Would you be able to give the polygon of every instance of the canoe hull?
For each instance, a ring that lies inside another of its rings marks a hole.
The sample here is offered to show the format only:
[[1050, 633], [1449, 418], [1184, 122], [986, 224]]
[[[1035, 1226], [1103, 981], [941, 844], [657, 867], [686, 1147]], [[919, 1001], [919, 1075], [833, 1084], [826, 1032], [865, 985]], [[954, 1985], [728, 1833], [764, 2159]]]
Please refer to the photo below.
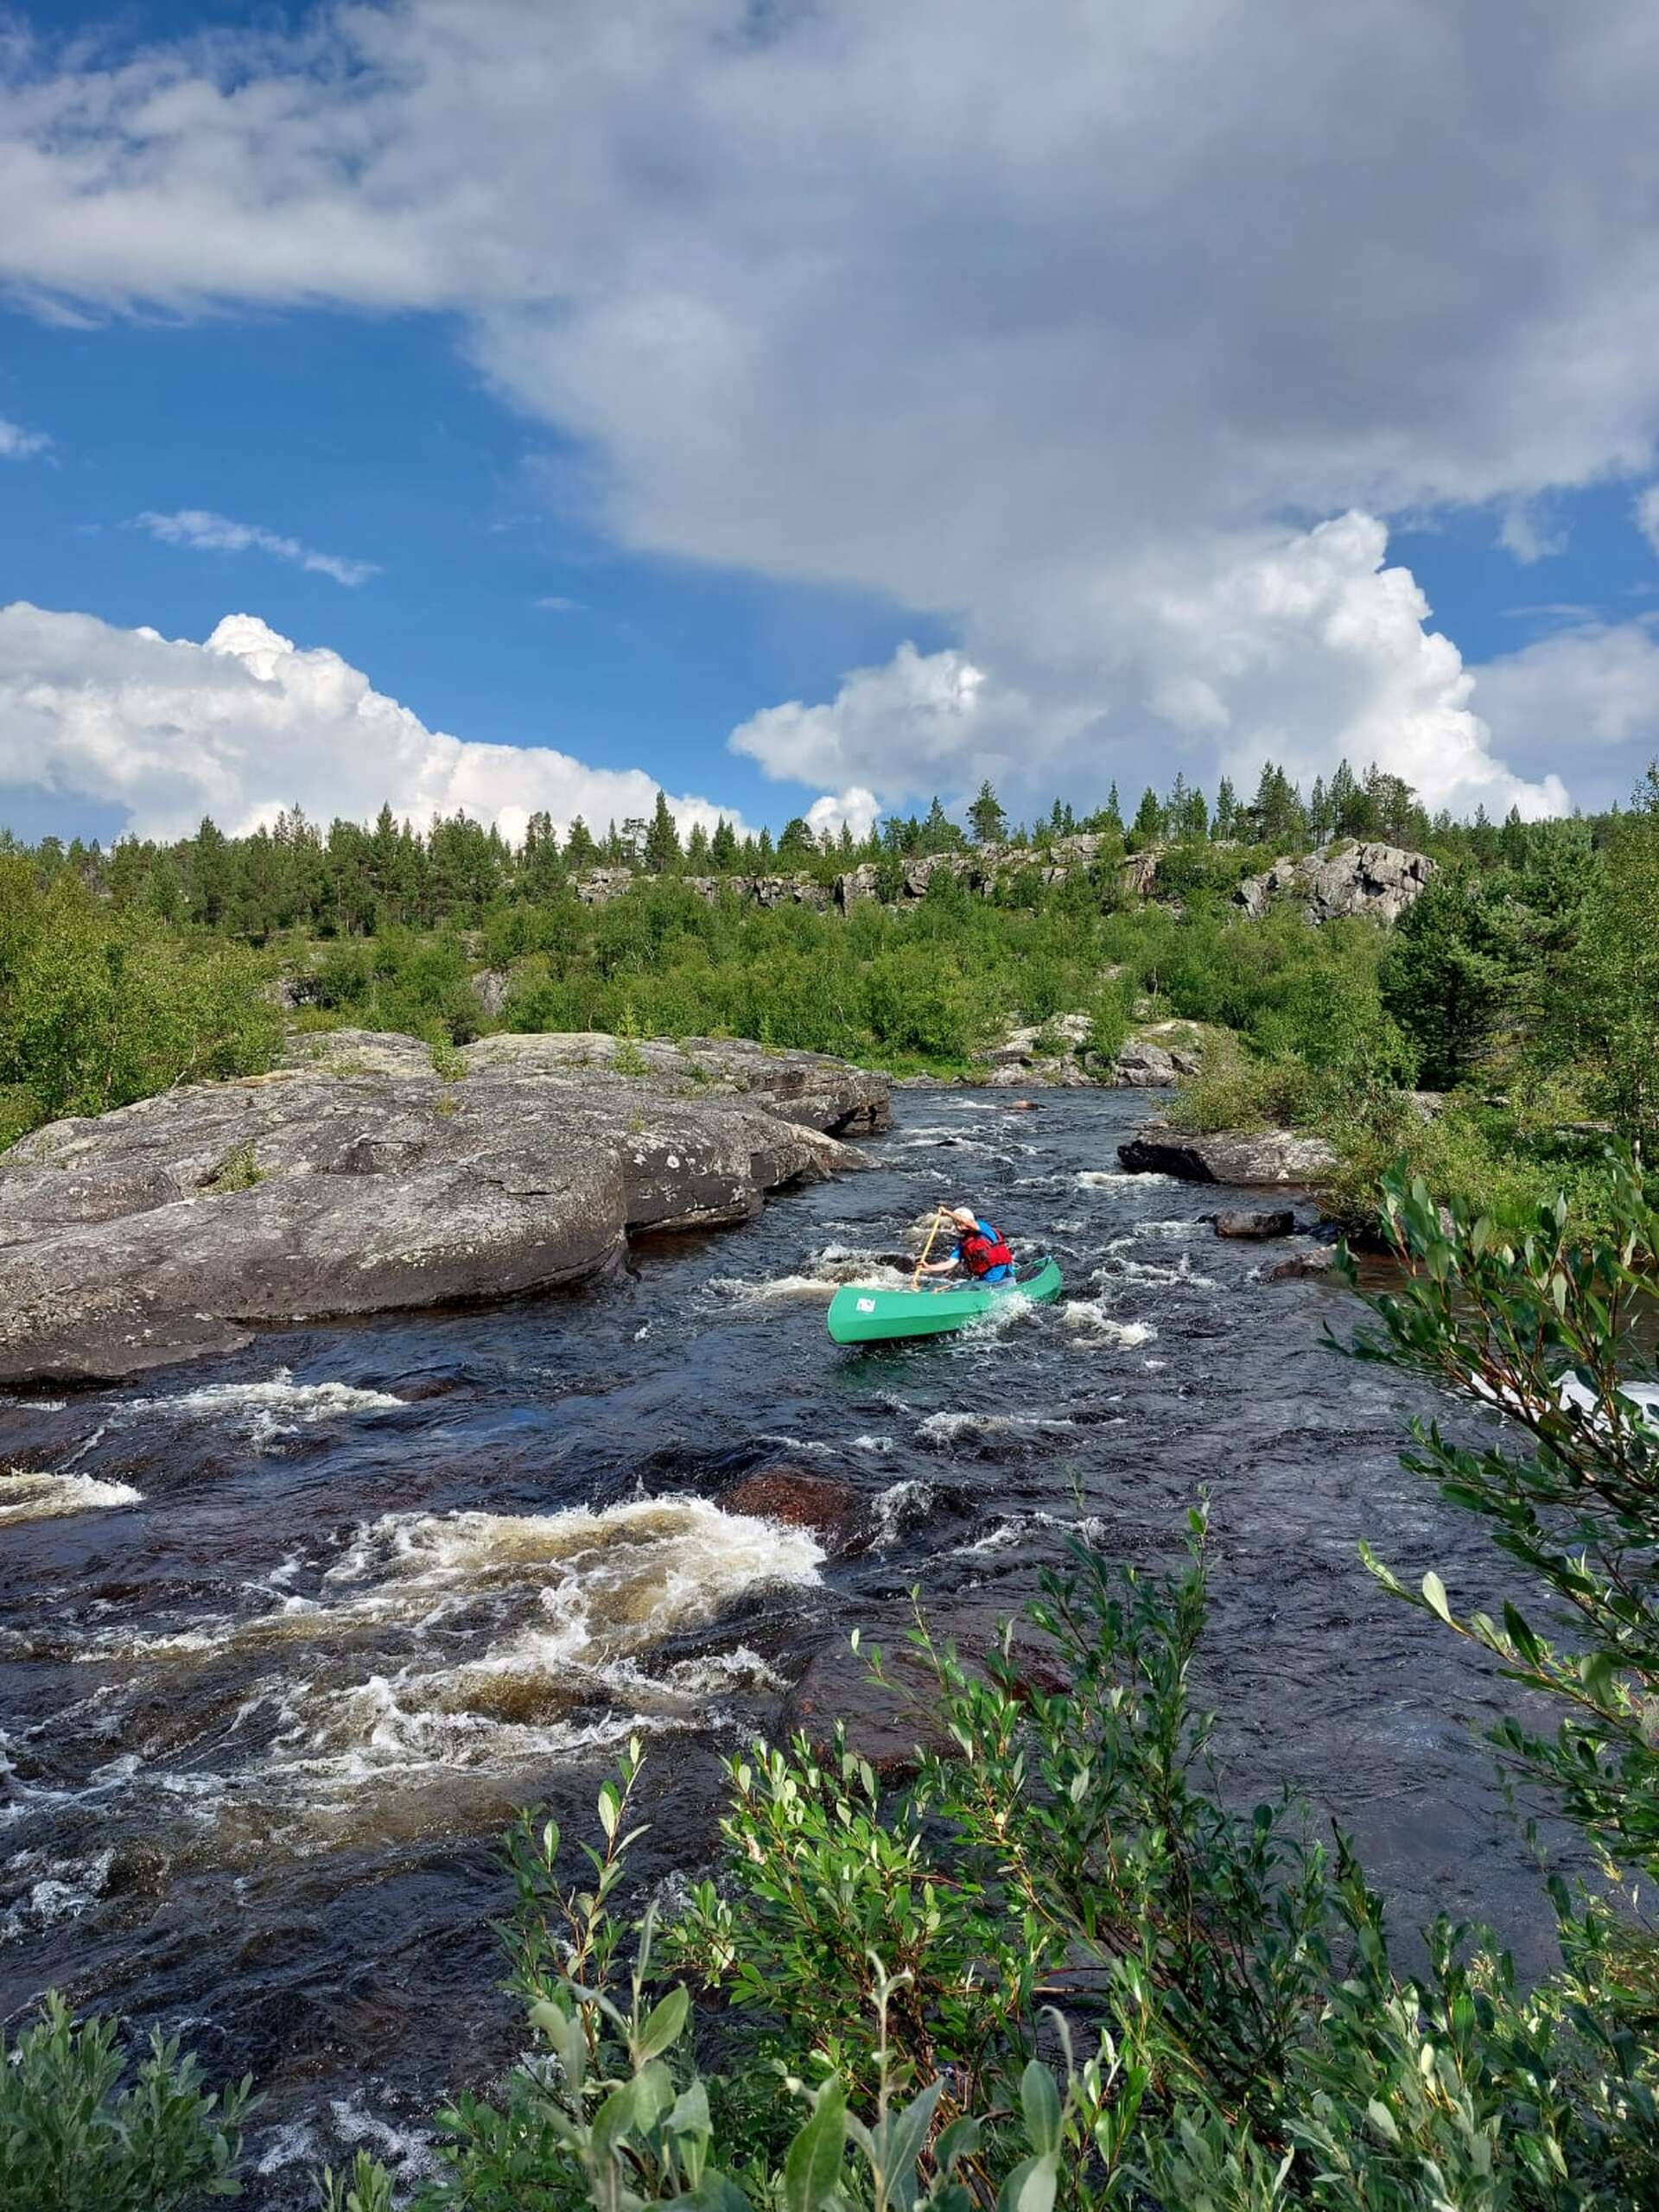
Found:
[[839, 1344], [857, 1344], [949, 1334], [965, 1327], [1013, 1295], [1050, 1303], [1060, 1294], [1061, 1279], [1058, 1264], [1048, 1258], [1033, 1272], [1013, 1283], [985, 1288], [963, 1287], [936, 1291], [887, 1291], [848, 1285], [838, 1290], [829, 1308], [828, 1328], [831, 1339]]

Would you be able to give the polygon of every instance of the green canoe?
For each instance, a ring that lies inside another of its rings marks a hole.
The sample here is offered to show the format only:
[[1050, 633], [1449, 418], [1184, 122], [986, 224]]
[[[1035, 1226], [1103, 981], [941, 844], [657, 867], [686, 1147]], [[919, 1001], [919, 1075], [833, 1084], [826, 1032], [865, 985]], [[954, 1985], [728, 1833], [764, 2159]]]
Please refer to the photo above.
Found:
[[963, 1286], [937, 1290], [895, 1291], [849, 1285], [838, 1289], [828, 1310], [828, 1328], [831, 1339], [841, 1345], [945, 1334], [960, 1329], [1013, 1294], [1046, 1303], [1058, 1298], [1062, 1286], [1059, 1268], [1048, 1257], [1010, 1282], [987, 1287]]

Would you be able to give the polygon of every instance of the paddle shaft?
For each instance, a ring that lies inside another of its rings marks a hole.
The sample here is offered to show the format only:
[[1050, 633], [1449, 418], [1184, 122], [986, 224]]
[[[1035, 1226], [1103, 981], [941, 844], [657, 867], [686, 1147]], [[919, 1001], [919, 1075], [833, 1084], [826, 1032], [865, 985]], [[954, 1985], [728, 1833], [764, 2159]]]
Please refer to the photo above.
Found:
[[947, 1217], [944, 1211], [938, 1211], [935, 1214], [929, 1233], [912, 1278], [912, 1290], [918, 1287], [922, 1270], [927, 1261], [932, 1243], [939, 1227]]

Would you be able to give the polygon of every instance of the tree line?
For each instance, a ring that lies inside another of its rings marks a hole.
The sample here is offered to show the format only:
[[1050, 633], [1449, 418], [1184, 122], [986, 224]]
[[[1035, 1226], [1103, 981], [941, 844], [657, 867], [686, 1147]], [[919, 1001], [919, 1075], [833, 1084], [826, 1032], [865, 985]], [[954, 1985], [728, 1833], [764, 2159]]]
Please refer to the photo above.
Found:
[[1077, 833], [1101, 837], [1107, 859], [1154, 846], [1300, 852], [1337, 838], [1386, 841], [1479, 868], [1524, 864], [1531, 832], [1515, 810], [1499, 825], [1478, 810], [1469, 823], [1428, 812], [1406, 782], [1374, 766], [1358, 775], [1344, 761], [1329, 781], [1317, 778], [1307, 798], [1279, 766], [1266, 763], [1248, 803], [1222, 778], [1213, 800], [1179, 772], [1162, 797], [1148, 786], [1127, 819], [1114, 784], [1103, 807], [1081, 811], [1060, 798], [1037, 821], [1013, 823], [988, 781], [955, 822], [936, 797], [924, 814], [888, 815], [856, 839], [846, 825], [817, 835], [804, 817], [740, 837], [726, 817], [683, 835], [660, 790], [651, 817], [629, 817], [596, 835], [579, 815], [561, 830], [545, 810], [533, 814], [518, 842], [460, 811], [419, 830], [384, 804], [372, 825], [336, 818], [325, 829], [296, 805], [245, 836], [228, 836], [208, 817], [190, 837], [168, 842], [123, 836], [111, 844], [47, 837], [30, 849], [0, 828], [0, 852], [26, 855], [47, 880], [65, 869], [119, 910], [141, 910], [163, 923], [196, 925], [261, 944], [289, 931], [331, 938], [363, 937], [390, 928], [474, 927], [500, 900], [540, 903], [598, 868], [626, 868], [652, 877], [730, 878], [804, 874], [828, 886], [842, 872], [873, 866], [891, 896], [907, 861], [993, 843], [1044, 849]]

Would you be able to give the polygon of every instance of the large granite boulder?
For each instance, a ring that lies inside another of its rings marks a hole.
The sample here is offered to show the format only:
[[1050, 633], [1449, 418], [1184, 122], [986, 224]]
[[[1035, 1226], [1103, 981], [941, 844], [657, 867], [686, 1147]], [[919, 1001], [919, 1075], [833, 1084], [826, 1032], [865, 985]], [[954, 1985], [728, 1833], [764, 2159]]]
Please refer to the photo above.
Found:
[[1268, 871], [1241, 884], [1234, 896], [1248, 914], [1259, 918], [1280, 897], [1300, 900], [1307, 920], [1318, 924], [1344, 917], [1360, 917], [1392, 924], [1419, 897], [1437, 870], [1437, 863], [1424, 855], [1384, 843], [1370, 842], [1347, 845], [1301, 858], [1276, 860]]
[[630, 1234], [734, 1224], [758, 1211], [767, 1192], [858, 1164], [841, 1136], [886, 1125], [887, 1080], [814, 1055], [766, 1052], [750, 1044], [698, 1040], [671, 1046], [593, 1037], [497, 1037], [467, 1049], [464, 1079], [441, 1078], [427, 1047], [412, 1039], [339, 1031], [304, 1040], [293, 1064], [264, 1077], [184, 1087], [104, 1116], [50, 1124], [0, 1155], [0, 1382], [112, 1378], [238, 1343], [251, 1326], [492, 1299], [581, 1281], [617, 1263]]
[[1174, 1086], [1181, 1072], [1172, 1053], [1158, 1044], [1134, 1038], [1120, 1047], [1111, 1065], [1109, 1079], [1116, 1087], [1141, 1088], [1166, 1088]]
[[1192, 1181], [1247, 1186], [1313, 1185], [1326, 1179], [1336, 1165], [1336, 1154], [1324, 1140], [1281, 1129], [1257, 1133], [1224, 1132], [1197, 1135], [1154, 1125], [1117, 1147], [1120, 1163], [1128, 1172], [1163, 1173]]

